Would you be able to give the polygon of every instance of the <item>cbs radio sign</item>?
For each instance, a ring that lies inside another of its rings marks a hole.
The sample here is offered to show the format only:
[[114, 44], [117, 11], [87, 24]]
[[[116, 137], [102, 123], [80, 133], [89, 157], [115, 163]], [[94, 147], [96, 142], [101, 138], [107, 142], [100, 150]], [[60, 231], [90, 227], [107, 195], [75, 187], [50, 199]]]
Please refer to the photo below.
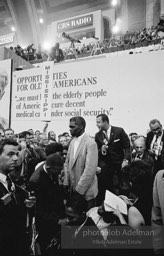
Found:
[[89, 14], [91, 15], [84, 16], [77, 18], [57, 23], [57, 30], [58, 32], [63, 31], [77, 29], [77, 28], [86, 26], [93, 25], [93, 14]]
[[14, 40], [14, 35], [12, 34], [7, 34], [9, 35], [1, 36], [0, 39], [0, 45], [7, 44], [8, 43], [12, 43]]

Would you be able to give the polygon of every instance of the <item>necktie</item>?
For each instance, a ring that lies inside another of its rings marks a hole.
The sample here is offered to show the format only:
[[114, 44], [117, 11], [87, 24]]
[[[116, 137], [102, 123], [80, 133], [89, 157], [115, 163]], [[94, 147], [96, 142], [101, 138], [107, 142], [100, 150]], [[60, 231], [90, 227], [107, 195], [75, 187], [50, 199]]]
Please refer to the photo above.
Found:
[[108, 136], [107, 131], [104, 131], [105, 138], [108, 142]]
[[137, 159], [141, 160], [141, 155], [138, 154], [136, 157]]
[[157, 141], [159, 136], [157, 134], [154, 142], [153, 147], [153, 148], [155, 152], [155, 159], [157, 160], [159, 154], [159, 150]]

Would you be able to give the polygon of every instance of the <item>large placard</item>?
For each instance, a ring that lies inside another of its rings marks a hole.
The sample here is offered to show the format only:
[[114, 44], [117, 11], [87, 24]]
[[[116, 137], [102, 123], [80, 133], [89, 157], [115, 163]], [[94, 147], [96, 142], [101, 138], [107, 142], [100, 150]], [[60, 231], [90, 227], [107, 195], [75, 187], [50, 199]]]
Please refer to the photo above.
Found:
[[0, 123], [3, 128], [7, 128], [9, 127], [10, 111], [10, 100], [11, 82], [11, 59], [7, 60], [0, 61]]
[[[55, 130], [57, 134], [68, 131], [69, 127], [69, 119], [74, 116], [79, 115], [83, 116], [87, 123], [86, 131], [93, 136], [97, 132], [96, 121], [96, 115], [103, 113], [109, 115], [111, 125], [123, 127], [128, 133], [135, 132], [145, 134], [149, 127], [149, 121], [157, 117], [164, 124], [163, 108], [164, 109], [163, 94], [164, 96], [163, 77], [164, 55], [163, 50], [158, 52], [149, 52], [140, 54], [130, 55], [115, 56], [107, 58], [100, 58], [84, 59], [80, 61], [76, 60], [71, 62], [65, 62], [54, 65], [53, 72], [53, 80], [51, 85], [49, 84], [52, 88], [51, 99], [48, 104], [51, 109], [51, 121], [48, 128]], [[19, 127], [19, 129], [36, 127], [36, 129], [43, 127], [42, 118], [42, 109], [41, 105], [43, 97], [42, 90], [43, 76], [42, 67], [22, 71], [14, 72], [13, 87], [12, 124], [15, 128]]]

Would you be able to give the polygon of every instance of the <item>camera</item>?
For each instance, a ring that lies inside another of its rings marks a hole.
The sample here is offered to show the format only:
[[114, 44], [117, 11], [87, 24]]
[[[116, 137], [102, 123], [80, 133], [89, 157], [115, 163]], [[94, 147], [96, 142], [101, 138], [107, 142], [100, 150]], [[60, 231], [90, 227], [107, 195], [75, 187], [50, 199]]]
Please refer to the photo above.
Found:
[[73, 38], [69, 35], [64, 32], [63, 31], [62, 36], [74, 43], [81, 43], [81, 41]]

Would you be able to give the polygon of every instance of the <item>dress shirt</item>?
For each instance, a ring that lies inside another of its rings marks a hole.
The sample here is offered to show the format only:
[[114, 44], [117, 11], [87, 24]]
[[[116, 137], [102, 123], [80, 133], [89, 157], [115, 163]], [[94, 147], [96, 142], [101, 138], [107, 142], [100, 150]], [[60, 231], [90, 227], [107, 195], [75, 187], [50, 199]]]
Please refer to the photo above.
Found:
[[0, 174], [0, 182], [4, 185], [7, 190], [8, 190], [7, 177], [7, 176], [1, 173]]
[[105, 135], [105, 136], [109, 142], [111, 131], [111, 126], [108, 127], [110, 128], [106, 131], [103, 131]]
[[78, 137], [75, 138], [74, 147], [74, 159], [79, 145], [82, 139], [85, 134], [85, 131], [83, 134]]
[[162, 147], [161, 142], [163, 134], [163, 131], [162, 134], [160, 136], [154, 135], [150, 148], [155, 150], [155, 155], [158, 156], [161, 152], [161, 145]]

